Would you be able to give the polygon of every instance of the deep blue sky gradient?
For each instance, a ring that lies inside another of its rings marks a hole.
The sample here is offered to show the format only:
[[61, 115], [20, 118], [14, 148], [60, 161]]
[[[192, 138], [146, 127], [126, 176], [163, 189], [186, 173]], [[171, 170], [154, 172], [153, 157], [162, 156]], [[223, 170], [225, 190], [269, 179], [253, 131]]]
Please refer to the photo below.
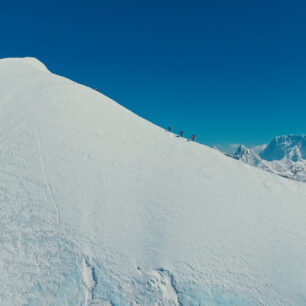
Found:
[[44, 62], [51, 71], [92, 87], [97, 87], [102, 92], [143, 117], [165, 128], [170, 124], [176, 130], [183, 129], [187, 137], [196, 132], [198, 142], [226, 147], [233, 143], [241, 143], [251, 146], [269, 142], [276, 135], [306, 132], [306, 1], [227, 1], [162, 0], [140, 1], [17, 1], [1, 2], [0, 17], [0, 58], [32, 56]]

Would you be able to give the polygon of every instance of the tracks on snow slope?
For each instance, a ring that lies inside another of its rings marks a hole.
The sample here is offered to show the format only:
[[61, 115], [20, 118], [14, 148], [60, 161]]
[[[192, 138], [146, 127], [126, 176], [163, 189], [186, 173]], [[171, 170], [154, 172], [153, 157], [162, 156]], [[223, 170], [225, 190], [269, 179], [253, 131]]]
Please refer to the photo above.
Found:
[[61, 217], [60, 213], [59, 208], [56, 202], [53, 194], [52, 189], [48, 181], [45, 164], [42, 151], [41, 145], [41, 141], [39, 132], [37, 128], [36, 127], [36, 132], [38, 143], [38, 149], [41, 163], [43, 171], [44, 179], [46, 185], [54, 207], [56, 212], [57, 217], [57, 221], [58, 233], [59, 231], [61, 221]]

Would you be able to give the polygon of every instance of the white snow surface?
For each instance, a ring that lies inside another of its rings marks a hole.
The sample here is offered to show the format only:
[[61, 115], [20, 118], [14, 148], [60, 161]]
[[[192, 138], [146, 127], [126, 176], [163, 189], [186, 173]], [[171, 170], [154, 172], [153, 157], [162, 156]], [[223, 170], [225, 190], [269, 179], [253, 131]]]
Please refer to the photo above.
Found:
[[176, 136], [139, 117], [100, 93], [50, 72], [36, 59], [2, 59], [0, 63], [0, 249], [0, 305], [306, 305], [306, 189], [304, 184], [279, 177], [227, 157], [215, 150]]

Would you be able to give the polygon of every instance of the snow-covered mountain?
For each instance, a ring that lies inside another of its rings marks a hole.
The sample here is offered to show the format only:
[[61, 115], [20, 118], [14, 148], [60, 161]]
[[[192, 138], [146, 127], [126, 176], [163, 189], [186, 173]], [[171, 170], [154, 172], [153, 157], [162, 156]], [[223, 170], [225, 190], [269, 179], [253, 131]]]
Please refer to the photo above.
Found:
[[286, 136], [281, 136], [275, 137], [272, 141], [260, 154], [263, 159], [269, 161], [277, 160], [281, 160], [285, 159], [290, 161], [295, 162], [306, 160], [306, 135], [290, 135]]
[[306, 190], [304, 184], [279, 177], [234, 160], [213, 149], [178, 137], [144, 120], [98, 92], [67, 79], [50, 73], [43, 64], [32, 58], [0, 60], [0, 243], [0, 305], [275, 305], [306, 305]]
[[244, 161], [246, 163], [248, 163], [256, 166], [260, 164], [262, 160], [261, 159], [256, 152], [252, 150], [247, 148], [243, 145], [240, 145], [234, 155], [234, 156], [236, 159]]
[[284, 177], [300, 181], [306, 181], [306, 135], [289, 135], [287, 136], [279, 136], [274, 138], [271, 142], [263, 151], [256, 153], [255, 150], [249, 149], [242, 145], [237, 149], [236, 153], [230, 156], [236, 159], [240, 160], [253, 166], [257, 167]]

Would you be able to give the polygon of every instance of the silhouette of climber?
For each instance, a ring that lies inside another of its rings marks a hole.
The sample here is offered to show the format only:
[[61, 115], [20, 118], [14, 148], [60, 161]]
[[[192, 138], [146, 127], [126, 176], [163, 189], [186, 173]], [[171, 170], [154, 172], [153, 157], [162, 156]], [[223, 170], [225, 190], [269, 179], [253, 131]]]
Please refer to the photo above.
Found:
[[183, 135], [183, 131], [180, 131], [179, 133], [182, 138]]
[[168, 128], [169, 133], [172, 129], [172, 127], [170, 125]]
[[195, 139], [195, 135], [194, 133], [191, 137], [192, 141], [196, 140]]

